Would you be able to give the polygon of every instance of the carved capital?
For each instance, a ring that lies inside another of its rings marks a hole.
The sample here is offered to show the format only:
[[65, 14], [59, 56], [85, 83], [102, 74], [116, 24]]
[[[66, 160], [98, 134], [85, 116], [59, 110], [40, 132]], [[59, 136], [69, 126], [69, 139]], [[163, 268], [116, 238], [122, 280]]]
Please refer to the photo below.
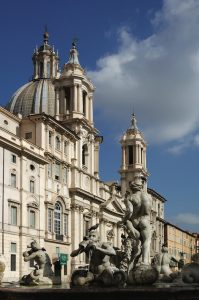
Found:
[[84, 211], [84, 207], [80, 205], [79, 208], [80, 213], [83, 213]]
[[79, 205], [74, 203], [73, 202], [70, 206], [71, 210], [76, 211], [80, 210], [79, 209]]

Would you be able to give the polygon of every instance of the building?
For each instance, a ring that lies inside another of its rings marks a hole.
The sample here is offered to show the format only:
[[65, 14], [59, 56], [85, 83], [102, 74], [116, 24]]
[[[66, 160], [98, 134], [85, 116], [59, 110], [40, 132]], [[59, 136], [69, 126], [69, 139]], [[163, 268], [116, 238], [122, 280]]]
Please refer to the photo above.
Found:
[[[43, 44], [33, 53], [33, 73], [32, 80], [20, 88], [14, 93], [5, 109], [0, 107], [0, 140], [1, 166], [0, 183], [2, 191], [0, 201], [2, 207], [0, 237], [2, 241], [1, 252], [6, 261], [5, 280], [17, 280], [32, 269], [32, 264], [24, 263], [22, 253], [33, 238], [37, 239], [40, 244], [45, 247], [53, 263], [53, 267], [56, 274], [61, 277], [63, 282], [68, 279], [73, 269], [86, 263], [85, 256], [81, 255], [71, 259], [69, 254], [76, 249], [91, 225], [101, 223], [99, 228], [101, 239], [111, 241], [115, 246], [120, 247], [122, 228], [118, 224], [124, 213], [123, 195], [130, 181], [134, 179], [135, 174], [140, 174], [144, 177], [148, 176], [146, 168], [146, 144], [141, 133], [137, 128], [135, 116], [133, 115], [131, 127], [125, 134], [122, 140], [122, 165], [120, 169], [121, 179], [121, 189], [115, 182], [107, 183], [101, 180], [99, 174], [99, 156], [100, 148], [103, 138], [94, 126], [93, 117], [93, 98], [94, 88], [92, 83], [79, 63], [78, 53], [74, 42], [70, 51], [69, 60], [59, 72], [59, 56], [49, 44], [49, 35], [45, 31]], [[164, 219], [164, 207], [165, 199], [152, 189], [147, 189], [153, 199], [153, 210], [151, 216], [151, 220], [153, 231], [153, 239], [151, 256], [159, 251], [160, 247], [164, 240], [162, 224], [160, 220]], [[68, 258], [67, 266], [60, 268], [59, 261], [60, 254], [66, 254]]]
[[165, 232], [164, 234], [165, 240], [165, 244], [168, 246], [169, 254], [176, 258], [177, 260], [184, 259], [184, 262], [187, 263], [191, 262], [191, 256], [195, 253], [197, 252], [197, 239], [195, 234], [180, 228], [175, 225], [168, 222], [165, 222], [164, 228]]

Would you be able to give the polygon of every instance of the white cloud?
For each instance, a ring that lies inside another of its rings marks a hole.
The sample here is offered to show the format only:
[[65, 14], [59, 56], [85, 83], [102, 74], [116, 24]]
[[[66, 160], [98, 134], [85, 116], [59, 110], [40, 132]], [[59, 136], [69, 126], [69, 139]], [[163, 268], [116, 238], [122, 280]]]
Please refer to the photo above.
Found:
[[199, 146], [199, 134], [195, 136], [194, 141], [197, 146]]
[[181, 213], [179, 214], [173, 219], [177, 222], [179, 222], [183, 224], [195, 225], [199, 225], [199, 215], [191, 213]]
[[[130, 123], [130, 114], [134, 107], [138, 120], [138, 125], [141, 124], [146, 138], [150, 143], [165, 142], [176, 142], [173, 152], [178, 152], [185, 148], [182, 143], [178, 144], [178, 140], [182, 140], [182, 138], [195, 132], [199, 129], [199, 40], [198, 36], [199, 20], [199, 2], [194, 0], [165, 0], [162, 10], [156, 13], [155, 17], [151, 21], [154, 25], [154, 34], [143, 40], [139, 41], [131, 34], [127, 28], [121, 28], [118, 33], [118, 48], [116, 52], [112, 54], [108, 54], [98, 60], [96, 70], [88, 72], [96, 87], [95, 102], [96, 106], [111, 124], [115, 121], [123, 131]], [[195, 144], [199, 143], [197, 137]]]

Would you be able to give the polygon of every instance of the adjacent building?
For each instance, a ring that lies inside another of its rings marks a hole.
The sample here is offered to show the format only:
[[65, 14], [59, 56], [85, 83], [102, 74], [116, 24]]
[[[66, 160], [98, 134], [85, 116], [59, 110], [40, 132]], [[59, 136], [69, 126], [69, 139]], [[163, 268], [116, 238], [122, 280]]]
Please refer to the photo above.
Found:
[[165, 222], [164, 228], [165, 232], [164, 234], [165, 240], [165, 244], [168, 246], [169, 254], [176, 258], [178, 260], [183, 259], [185, 263], [187, 263], [191, 262], [191, 256], [195, 253], [197, 252], [197, 239], [195, 234], [188, 231], [182, 229], [175, 225], [168, 222]]

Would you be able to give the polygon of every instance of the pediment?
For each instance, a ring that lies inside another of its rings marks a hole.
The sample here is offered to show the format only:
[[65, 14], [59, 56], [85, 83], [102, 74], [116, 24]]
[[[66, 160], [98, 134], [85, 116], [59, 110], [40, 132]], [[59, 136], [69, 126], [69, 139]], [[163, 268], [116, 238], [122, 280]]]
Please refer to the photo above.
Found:
[[124, 212], [124, 211], [121, 204], [119, 202], [116, 198], [115, 196], [114, 198], [110, 198], [100, 206], [102, 210], [105, 209], [110, 210], [108, 211], [112, 211], [116, 213], [123, 214]]

